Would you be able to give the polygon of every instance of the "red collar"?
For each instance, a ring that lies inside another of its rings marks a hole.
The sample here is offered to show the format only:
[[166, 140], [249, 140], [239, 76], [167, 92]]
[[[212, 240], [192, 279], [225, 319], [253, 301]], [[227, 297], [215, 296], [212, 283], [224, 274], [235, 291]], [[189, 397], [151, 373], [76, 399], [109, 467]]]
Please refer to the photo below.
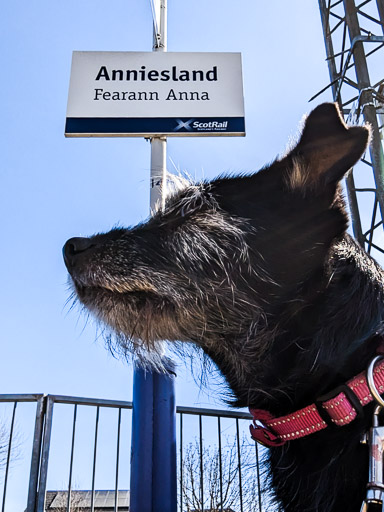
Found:
[[[253, 439], [268, 447], [280, 446], [289, 441], [302, 438], [327, 428], [341, 427], [347, 425], [363, 414], [363, 407], [373, 401], [368, 385], [365, 372], [361, 372], [345, 384], [336, 388], [330, 393], [320, 398], [306, 407], [288, 415], [276, 418], [266, 411], [257, 409], [249, 409], [253, 417], [253, 424], [250, 428]], [[375, 386], [380, 394], [384, 393], [384, 360], [375, 367], [373, 374]]]

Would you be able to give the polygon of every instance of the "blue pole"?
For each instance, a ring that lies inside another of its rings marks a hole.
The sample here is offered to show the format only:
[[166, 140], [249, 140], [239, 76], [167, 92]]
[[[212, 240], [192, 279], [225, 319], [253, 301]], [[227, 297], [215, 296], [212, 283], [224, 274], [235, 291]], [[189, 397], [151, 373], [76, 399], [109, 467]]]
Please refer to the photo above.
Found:
[[153, 511], [160, 512], [176, 512], [177, 508], [177, 484], [176, 461], [176, 413], [175, 394], [174, 390], [175, 384], [175, 373], [162, 374], [156, 373], [154, 376], [154, 408], [153, 455], [153, 480], [152, 501]]
[[134, 374], [132, 433], [131, 480], [130, 511], [135, 512], [177, 512], [176, 440], [176, 410], [174, 389], [175, 385], [175, 376], [174, 372], [164, 373], [151, 373], [136, 366]]
[[133, 394], [132, 428], [131, 447], [131, 463], [130, 506], [131, 512], [152, 512], [152, 481], [153, 437], [153, 374], [145, 371], [141, 368], [136, 367], [134, 371]]

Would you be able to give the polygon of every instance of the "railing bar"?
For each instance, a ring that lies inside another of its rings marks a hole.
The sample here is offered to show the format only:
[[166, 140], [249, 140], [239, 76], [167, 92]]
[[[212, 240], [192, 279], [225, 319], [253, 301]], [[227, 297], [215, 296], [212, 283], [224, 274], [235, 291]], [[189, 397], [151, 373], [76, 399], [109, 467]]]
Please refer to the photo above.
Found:
[[221, 432], [221, 420], [220, 416], [216, 419], [218, 419], [218, 433], [219, 453], [219, 465], [220, 485], [220, 506], [221, 512], [223, 512], [223, 485], [222, 464], [222, 453]]
[[94, 449], [93, 463], [92, 478], [91, 500], [91, 512], [94, 512], [94, 508], [95, 488], [95, 477], [96, 467], [97, 447], [98, 435], [99, 413], [100, 409], [97, 405], [96, 414], [95, 428]]
[[69, 480], [68, 487], [67, 508], [67, 512], [70, 512], [71, 508], [71, 500], [72, 482], [73, 460], [74, 456], [75, 434], [76, 430], [77, 410], [77, 404], [75, 404], [74, 407], [73, 423], [71, 447], [70, 464]]
[[180, 512], [183, 512], [183, 413], [180, 413]]
[[36, 512], [45, 512], [46, 489], [48, 470], [48, 465], [49, 459], [52, 424], [54, 404], [54, 402], [49, 395], [46, 399], [46, 411], [44, 429], [42, 451], [41, 458], [40, 475], [37, 504], [37, 508]]
[[181, 413], [195, 415], [212, 416], [217, 417], [219, 416], [223, 418], [235, 418], [251, 420], [253, 419], [252, 415], [248, 413], [235, 411], [218, 410], [214, 409], [195, 408], [186, 406], [179, 406], [175, 409], [177, 413]]
[[[54, 395], [49, 395], [50, 399], [56, 403], [85, 405], [116, 408], [119, 407], [123, 409], [132, 409], [132, 402], [111, 400], [87, 398], [70, 396]], [[252, 416], [248, 413], [244, 412], [221, 410], [199, 408], [195, 408], [186, 406], [177, 406], [176, 413], [193, 414], [191, 415], [219, 416], [227, 418], [252, 419]], [[31, 402], [39, 400], [46, 395], [40, 394], [0, 394], [0, 402], [12, 402], [16, 401], [20, 402], [31, 401]]]
[[258, 491], [258, 498], [259, 512], [262, 512], [262, 508], [261, 491], [260, 472], [259, 457], [258, 448], [258, 444], [259, 443], [255, 442], [255, 448], [256, 462], [257, 472], [256, 470], [257, 475]]
[[239, 478], [239, 482], [240, 500], [240, 508], [241, 512], [243, 512], [243, 503], [242, 488], [241, 467], [241, 460], [240, 443], [239, 422], [239, 421], [236, 417], [236, 424], [237, 444], [238, 465]]
[[199, 418], [199, 430], [200, 462], [200, 482], [201, 504], [201, 512], [204, 512], [204, 493], [203, 472], [203, 447], [202, 426], [202, 416], [200, 413]]
[[114, 512], [118, 512], [118, 487], [119, 471], [120, 449], [120, 444], [121, 422], [121, 408], [119, 408], [118, 419], [117, 443], [116, 460], [116, 467], [115, 488], [115, 497]]
[[120, 407], [124, 409], [132, 409], [132, 402], [114, 400], [110, 400], [93, 398], [89, 398], [68, 396], [54, 395], [49, 395], [53, 401], [57, 403], [68, 404], [88, 405], [92, 406], [107, 407], [116, 408]]
[[39, 469], [40, 468], [41, 446], [43, 433], [43, 429], [46, 399], [44, 395], [41, 395], [37, 402], [36, 408], [35, 425], [33, 440], [31, 459], [27, 505], [26, 512], [35, 512], [37, 493]]
[[0, 394], [0, 402], [36, 402], [38, 401], [46, 395], [42, 394]]
[[4, 512], [5, 508], [5, 504], [7, 487], [8, 475], [9, 469], [10, 459], [12, 444], [14, 425], [17, 402], [14, 402], [12, 417], [9, 437], [7, 453], [6, 469], [5, 473], [4, 482], [3, 493], [2, 508], [2, 512]]

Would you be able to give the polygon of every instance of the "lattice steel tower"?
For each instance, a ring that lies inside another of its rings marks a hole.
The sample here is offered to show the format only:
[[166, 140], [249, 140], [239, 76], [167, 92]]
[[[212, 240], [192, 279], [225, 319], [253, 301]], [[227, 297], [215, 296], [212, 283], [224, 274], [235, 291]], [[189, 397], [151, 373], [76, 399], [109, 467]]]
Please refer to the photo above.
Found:
[[360, 124], [367, 122], [372, 126], [372, 142], [369, 150], [347, 179], [347, 190], [354, 234], [359, 243], [369, 252], [382, 261], [384, 252], [384, 161], [383, 150], [384, 94], [384, 0], [366, 0], [358, 3], [358, 0], [319, 0], [319, 4], [331, 83], [318, 94], [331, 87], [334, 100], [339, 103], [345, 118], [350, 123]]

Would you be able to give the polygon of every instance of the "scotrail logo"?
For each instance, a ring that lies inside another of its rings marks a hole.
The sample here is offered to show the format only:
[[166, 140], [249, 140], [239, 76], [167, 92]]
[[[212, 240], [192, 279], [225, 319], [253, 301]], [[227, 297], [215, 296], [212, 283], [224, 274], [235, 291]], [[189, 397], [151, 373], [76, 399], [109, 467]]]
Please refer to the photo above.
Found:
[[175, 131], [180, 131], [178, 130], [184, 129], [188, 131], [192, 131], [191, 123], [195, 120], [193, 119], [191, 119], [185, 122], [179, 119], [176, 120], [178, 124], [174, 130]]
[[187, 121], [183, 121], [177, 118], [176, 122], [178, 123], [174, 131], [184, 130], [189, 131], [227, 131], [228, 125], [228, 121], [200, 121], [192, 119]]

